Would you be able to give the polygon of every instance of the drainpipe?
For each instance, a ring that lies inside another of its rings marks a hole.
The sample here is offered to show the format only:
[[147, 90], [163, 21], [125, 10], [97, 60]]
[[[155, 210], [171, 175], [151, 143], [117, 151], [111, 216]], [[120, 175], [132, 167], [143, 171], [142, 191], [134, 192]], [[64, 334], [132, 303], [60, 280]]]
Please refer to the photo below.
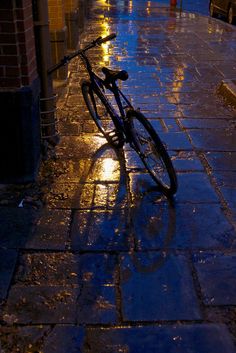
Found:
[[53, 91], [53, 87], [52, 78], [47, 74], [47, 70], [52, 66], [52, 58], [51, 49], [49, 28], [48, 7], [48, 0], [32, 0], [34, 17], [35, 35], [36, 45], [37, 61], [37, 65], [40, 79], [41, 83], [41, 108], [41, 120], [42, 142], [47, 144], [56, 145], [58, 142], [58, 135], [56, 127], [56, 98]]

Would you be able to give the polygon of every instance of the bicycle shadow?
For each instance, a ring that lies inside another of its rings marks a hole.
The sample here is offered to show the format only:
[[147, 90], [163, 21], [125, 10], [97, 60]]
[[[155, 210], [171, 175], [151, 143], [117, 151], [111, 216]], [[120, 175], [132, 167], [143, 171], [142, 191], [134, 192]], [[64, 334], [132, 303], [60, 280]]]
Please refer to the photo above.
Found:
[[[175, 210], [173, 200], [165, 198], [152, 183], [147, 183], [140, 185], [136, 184], [136, 190], [131, 190], [131, 181], [126, 166], [126, 162], [123, 149], [113, 149], [110, 145], [106, 143], [99, 148], [90, 159], [90, 165], [87, 164], [80, 177], [79, 184], [82, 185], [76, 192], [74, 196], [77, 204], [84, 205], [83, 197], [88, 196], [86, 207], [80, 209], [75, 211], [71, 234], [71, 247], [76, 250], [115, 251], [127, 251], [158, 250], [168, 248], [175, 233]], [[89, 187], [89, 194], [84, 193], [84, 186]], [[96, 166], [97, 162], [100, 170], [96, 176]], [[105, 174], [105, 181], [101, 178]], [[104, 168], [108, 168], [108, 170], [101, 170]], [[134, 199], [132, 194], [136, 194]], [[75, 236], [77, 232], [80, 236]], [[113, 179], [113, 173], [116, 175]]]
[[[110, 180], [110, 184], [116, 188], [110, 206], [105, 201], [102, 206], [96, 204], [96, 187], [90, 197], [89, 207], [74, 211], [71, 230], [71, 251], [80, 253], [77, 274], [78, 283], [82, 289], [78, 301], [78, 324], [105, 324], [117, 322], [120, 310], [117, 310], [117, 306], [121, 299], [119, 288], [121, 278], [127, 277], [127, 271], [122, 269], [122, 256], [131, 258], [136, 270], [141, 273], [147, 273], [156, 272], [165, 262], [168, 256], [168, 248], [175, 233], [175, 214], [174, 207], [154, 188], [138, 194], [136, 199], [132, 200], [129, 188], [130, 184], [129, 174], [126, 168], [126, 164], [123, 150], [115, 150], [106, 144], [100, 147], [91, 158], [90, 163], [80, 176], [80, 184], [100, 185], [99, 175], [94, 181], [94, 170], [96, 170], [96, 163], [100, 163], [101, 159], [112, 158], [116, 166], [115, 170], [116, 176], [115, 180]], [[76, 198], [83, 197], [83, 190], [76, 192]], [[109, 181], [104, 181], [104, 187], [107, 188]], [[151, 222], [147, 221], [151, 216]], [[144, 253], [145, 257], [139, 256]], [[119, 173], [116, 172], [119, 167]]]
[[[74, 250], [91, 251], [108, 251], [127, 250], [128, 225], [127, 212], [129, 202], [127, 190], [127, 178], [125, 168], [120, 162], [122, 159], [122, 150], [117, 150], [113, 149], [106, 143], [99, 148], [90, 159], [90, 166], [88, 162], [80, 177], [79, 184], [82, 185], [76, 192], [74, 196], [75, 200], [74, 203], [82, 205], [80, 209], [75, 211], [71, 232], [71, 248]], [[83, 190], [88, 189], [88, 194]], [[83, 200], [87, 196], [86, 203]]]
[[[171, 247], [176, 231], [176, 217], [175, 204], [173, 199], [168, 199], [159, 192], [158, 187], [154, 186], [151, 181], [147, 179], [144, 173], [144, 178], [140, 178], [136, 181], [132, 191], [133, 196], [131, 212], [131, 218], [134, 240], [133, 247], [130, 251], [129, 254], [135, 270], [140, 273], [149, 273], [157, 271], [162, 266], [163, 266], [171, 251]], [[145, 256], [141, 256], [144, 252]]]

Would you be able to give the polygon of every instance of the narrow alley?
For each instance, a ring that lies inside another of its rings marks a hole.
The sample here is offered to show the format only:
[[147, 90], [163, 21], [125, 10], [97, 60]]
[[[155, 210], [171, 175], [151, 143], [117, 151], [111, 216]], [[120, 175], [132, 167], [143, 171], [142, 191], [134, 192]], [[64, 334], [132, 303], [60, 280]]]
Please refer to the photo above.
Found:
[[87, 110], [80, 89], [80, 80], [87, 76], [82, 64], [77, 57], [69, 64], [69, 78], [66, 86], [59, 89], [58, 110], [60, 142], [43, 165], [41, 186], [27, 189], [16, 186], [12, 195], [12, 188], [0, 187], [2, 202], [0, 206], [0, 263], [2, 267], [0, 294], [1, 342], [1, 353], [79, 353], [235, 353], [236, 325], [236, 143], [236, 110], [216, 92], [222, 80], [236, 78], [236, 27], [215, 19], [195, 13], [174, 11], [165, 2], [130, 0], [94, 0], [89, 19], [81, 42], [81, 46], [98, 37], [115, 32], [118, 38], [91, 51], [91, 59], [98, 72], [101, 67], [128, 70], [129, 80], [119, 83], [123, 90], [150, 121], [166, 146], [177, 172], [179, 187], [173, 200], [169, 200], [160, 193], [133, 150], [128, 145], [122, 150], [112, 149], [98, 131]]

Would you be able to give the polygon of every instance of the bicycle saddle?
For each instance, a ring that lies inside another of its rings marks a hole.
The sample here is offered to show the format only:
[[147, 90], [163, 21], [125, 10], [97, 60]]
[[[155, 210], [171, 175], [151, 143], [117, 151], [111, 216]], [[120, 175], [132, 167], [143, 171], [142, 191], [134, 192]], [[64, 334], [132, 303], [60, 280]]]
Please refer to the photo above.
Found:
[[128, 75], [127, 71], [123, 70], [112, 70], [105, 67], [104, 68], [103, 66], [102, 71], [105, 75], [105, 83], [107, 84], [115, 82], [118, 78], [119, 79], [123, 81], [124, 81], [128, 79]]

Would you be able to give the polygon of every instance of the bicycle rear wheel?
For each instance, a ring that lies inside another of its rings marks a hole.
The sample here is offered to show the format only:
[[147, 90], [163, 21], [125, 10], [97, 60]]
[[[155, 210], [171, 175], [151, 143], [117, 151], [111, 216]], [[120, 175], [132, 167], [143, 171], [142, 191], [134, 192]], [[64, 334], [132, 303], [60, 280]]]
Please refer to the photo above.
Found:
[[124, 143], [123, 133], [119, 130], [118, 123], [116, 125], [115, 122], [118, 119], [113, 115], [112, 107], [107, 99], [103, 93], [97, 88], [92, 87], [91, 81], [83, 81], [81, 86], [83, 97], [90, 114], [98, 128], [105, 137], [109, 143], [115, 147], [122, 147]]
[[162, 142], [150, 123], [144, 116], [144, 115], [137, 111], [132, 110], [128, 112], [128, 115], [131, 133], [131, 137], [135, 150], [138, 154], [149, 173], [153, 179], [158, 185], [163, 193], [168, 196], [175, 194], [177, 190], [177, 177], [173, 166], [170, 158]]

